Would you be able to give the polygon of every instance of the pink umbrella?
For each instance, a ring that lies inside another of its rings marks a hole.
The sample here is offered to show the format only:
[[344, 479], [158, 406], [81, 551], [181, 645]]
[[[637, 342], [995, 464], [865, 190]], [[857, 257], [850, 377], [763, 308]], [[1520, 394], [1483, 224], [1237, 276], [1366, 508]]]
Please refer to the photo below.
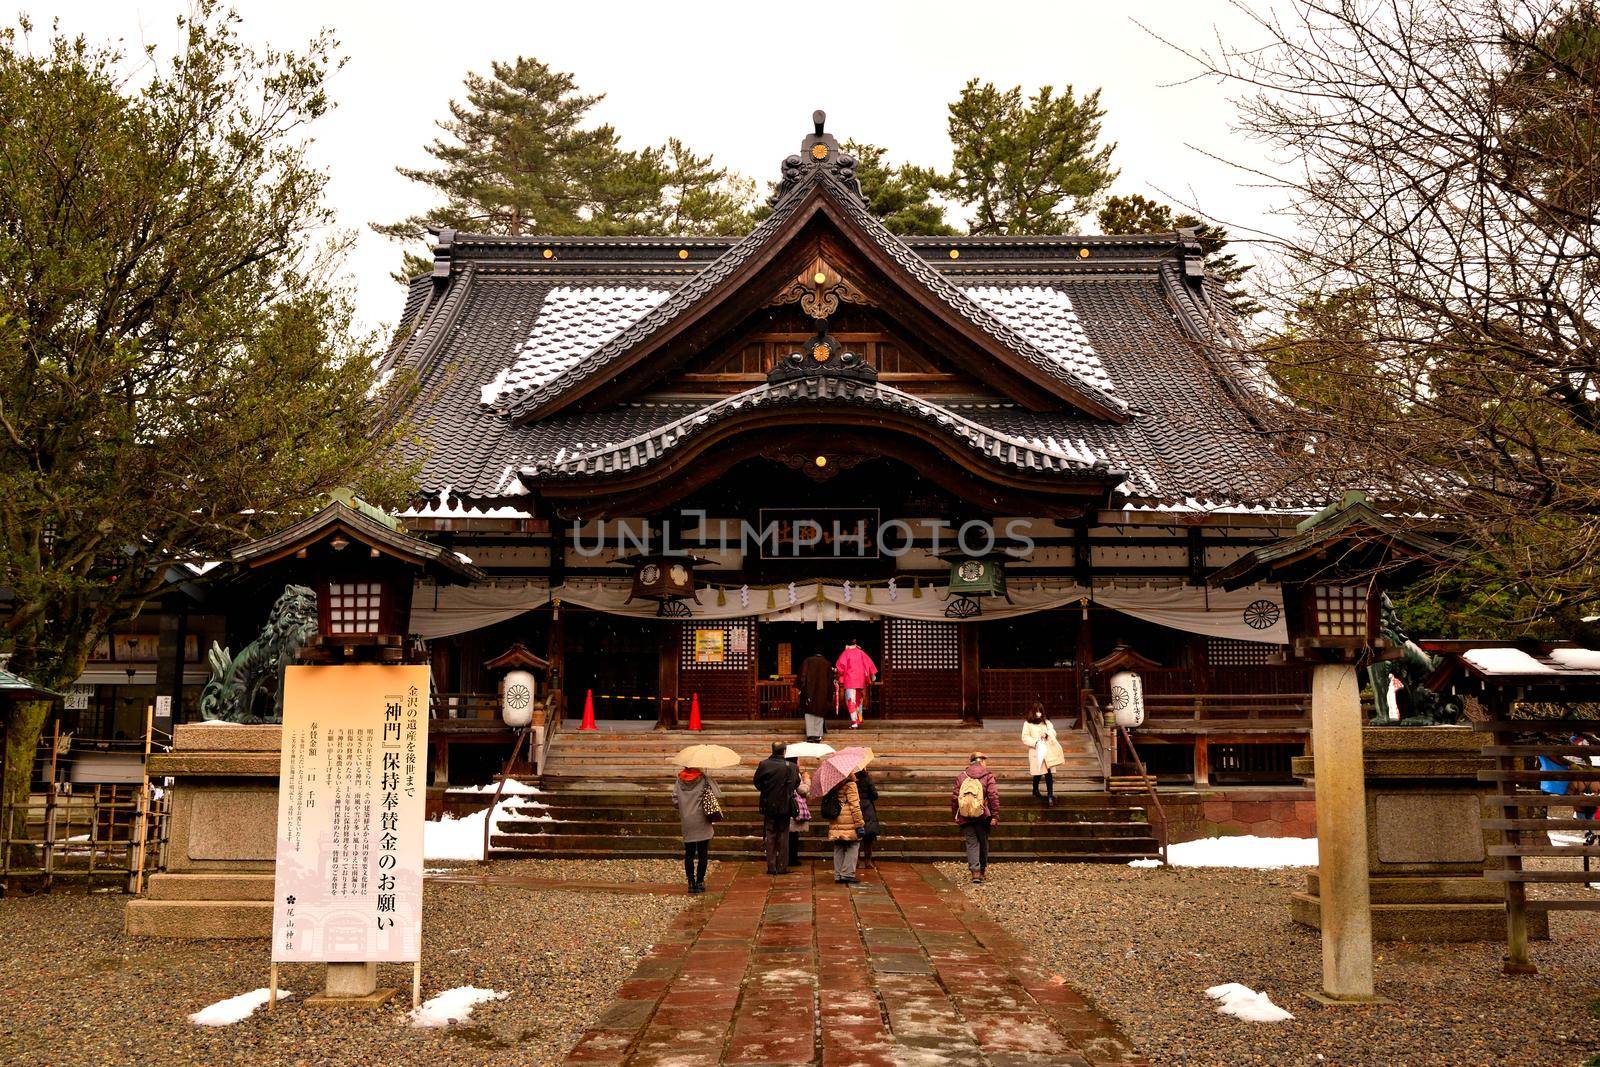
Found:
[[849, 776], [867, 766], [875, 758], [871, 748], [857, 746], [842, 749], [825, 758], [813, 774], [812, 783], [812, 796], [822, 796], [830, 792]]

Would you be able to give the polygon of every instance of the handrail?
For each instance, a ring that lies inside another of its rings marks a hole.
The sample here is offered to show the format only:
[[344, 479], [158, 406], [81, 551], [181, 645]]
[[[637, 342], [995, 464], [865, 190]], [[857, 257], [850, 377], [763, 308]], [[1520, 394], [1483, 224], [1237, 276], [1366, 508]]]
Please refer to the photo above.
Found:
[[1082, 717], [1094, 747], [1099, 764], [1101, 777], [1105, 787], [1108, 792], [1112, 765], [1110, 747], [1104, 734], [1105, 726], [1105, 717], [1096, 697], [1091, 691], [1084, 689], [1081, 694]]
[[1168, 860], [1168, 831], [1166, 815], [1156, 792], [1153, 779], [1147, 772], [1127, 728], [1118, 722], [1115, 727], [1116, 732], [1126, 745], [1140, 779], [1144, 782], [1148, 796], [1159, 823], [1154, 826], [1162, 865], [1166, 867]]

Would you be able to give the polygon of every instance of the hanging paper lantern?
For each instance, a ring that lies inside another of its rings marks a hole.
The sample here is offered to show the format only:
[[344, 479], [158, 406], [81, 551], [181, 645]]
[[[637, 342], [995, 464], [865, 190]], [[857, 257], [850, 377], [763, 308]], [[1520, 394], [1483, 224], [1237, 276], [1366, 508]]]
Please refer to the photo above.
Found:
[[1145, 718], [1145, 710], [1143, 697], [1142, 680], [1136, 672], [1122, 671], [1112, 676], [1109, 683], [1111, 708], [1118, 726], [1133, 728], [1141, 726]]
[[501, 697], [502, 718], [505, 724], [514, 729], [525, 727], [531, 722], [536, 686], [534, 675], [528, 671], [516, 670], [508, 672], [504, 678]]

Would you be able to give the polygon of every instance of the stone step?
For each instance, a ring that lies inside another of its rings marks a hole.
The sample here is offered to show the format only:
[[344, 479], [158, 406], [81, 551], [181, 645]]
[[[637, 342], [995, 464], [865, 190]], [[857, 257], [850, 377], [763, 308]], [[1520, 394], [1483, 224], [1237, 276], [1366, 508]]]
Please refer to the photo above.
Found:
[[[491, 840], [491, 851], [498, 855], [525, 854], [563, 855], [582, 853], [606, 853], [621, 856], [682, 854], [682, 840], [674, 836], [549, 835], [495, 834]], [[998, 852], [1025, 852], [1047, 859], [1062, 856], [1125, 854], [1141, 857], [1156, 855], [1156, 841], [1149, 836], [1114, 839], [1085, 838], [1045, 844], [1030, 837], [1012, 838], [991, 834], [991, 848]], [[898, 857], [906, 853], [959, 854], [963, 848], [961, 836], [951, 826], [946, 833], [901, 837], [885, 835], [875, 842], [874, 855]], [[764, 843], [759, 835], [719, 834], [712, 842], [711, 853], [720, 856], [754, 856], [762, 853]], [[832, 851], [823, 834], [807, 837], [801, 846], [802, 855], [818, 855]]]
[[221, 939], [271, 938], [273, 901], [166, 900], [137, 899], [129, 902], [125, 910], [125, 933], [131, 936]]
[[270, 873], [255, 874], [235, 873], [220, 874], [200, 873], [157, 873], [150, 876], [147, 886], [147, 899], [159, 901], [271, 901], [273, 897], [274, 875]]

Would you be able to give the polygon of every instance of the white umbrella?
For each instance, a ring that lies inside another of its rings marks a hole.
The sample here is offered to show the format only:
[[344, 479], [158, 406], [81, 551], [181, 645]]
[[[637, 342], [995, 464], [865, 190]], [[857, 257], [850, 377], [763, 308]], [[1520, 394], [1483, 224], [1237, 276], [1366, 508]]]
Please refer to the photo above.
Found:
[[808, 741], [788, 744], [785, 750], [785, 758], [823, 758], [834, 753], [836, 749], [825, 743]]

